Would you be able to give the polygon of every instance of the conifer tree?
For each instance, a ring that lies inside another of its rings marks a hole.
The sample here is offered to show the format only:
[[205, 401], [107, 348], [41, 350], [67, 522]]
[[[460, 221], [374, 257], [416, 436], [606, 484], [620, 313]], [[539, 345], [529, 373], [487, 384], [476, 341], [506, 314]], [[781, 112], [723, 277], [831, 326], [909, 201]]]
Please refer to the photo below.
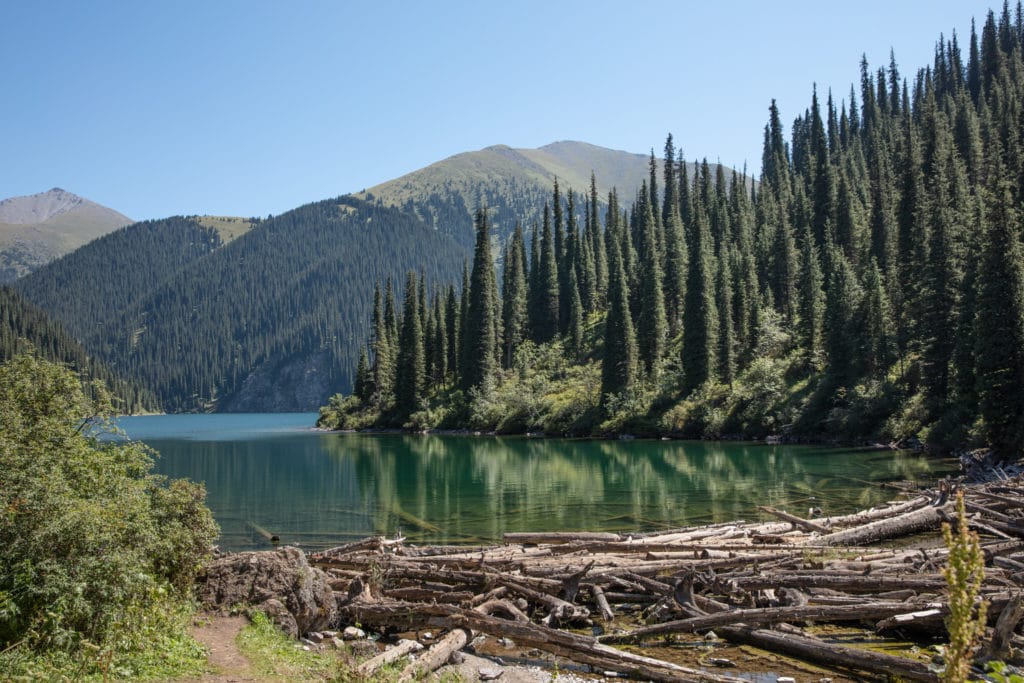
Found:
[[531, 320], [532, 339], [539, 344], [550, 341], [558, 334], [558, 318], [560, 310], [558, 276], [555, 247], [551, 227], [549, 206], [545, 205], [543, 213], [543, 223], [536, 277], [529, 293], [529, 313]]
[[589, 204], [591, 233], [590, 238], [591, 248], [593, 253], [595, 276], [595, 287], [597, 291], [597, 304], [600, 308], [607, 299], [608, 289], [608, 264], [604, 233], [600, 225], [597, 189], [595, 176], [592, 171], [590, 186], [590, 199]]
[[719, 324], [717, 357], [718, 361], [718, 376], [722, 382], [732, 386], [736, 371], [736, 349], [732, 306], [733, 300], [730, 261], [727, 253], [722, 253], [717, 260], [716, 297]]
[[686, 245], [679, 207], [679, 194], [675, 174], [677, 162], [672, 137], [670, 133], [665, 143], [664, 172], [665, 198], [662, 206], [664, 236], [664, 293], [666, 313], [670, 334], [676, 335], [681, 327], [686, 282], [687, 254]]
[[570, 298], [569, 315], [569, 323], [566, 335], [567, 340], [566, 349], [567, 355], [574, 360], [578, 360], [583, 354], [583, 317], [584, 313], [575, 270], [570, 269], [569, 294]]
[[643, 205], [640, 209], [640, 279], [639, 314], [636, 326], [636, 334], [639, 353], [643, 373], [649, 377], [656, 377], [665, 350], [667, 331], [662, 283], [662, 275], [655, 230], [655, 222], [651, 203], [643, 200], [643, 194], [641, 200]]
[[353, 395], [364, 402], [369, 400], [373, 384], [366, 349], [365, 347], [361, 347], [356, 369]]
[[392, 345], [389, 324], [382, 306], [380, 286], [379, 281], [375, 288], [373, 320], [374, 328], [372, 344], [373, 353], [372, 382], [372, 400], [380, 407], [390, 400], [393, 393], [395, 365], [395, 350]]
[[825, 298], [824, 323], [824, 349], [828, 358], [828, 375], [835, 386], [846, 386], [856, 375], [856, 365], [858, 358], [858, 344], [860, 325], [858, 318], [861, 303], [861, 291], [855, 275], [846, 258], [834, 247], [828, 260], [832, 265], [831, 275]]
[[422, 327], [419, 314], [418, 293], [418, 277], [415, 271], [409, 271], [404, 292], [403, 317], [399, 340], [395, 398], [395, 408], [400, 417], [407, 417], [418, 409], [423, 399], [425, 382], [425, 363]]
[[690, 265], [686, 291], [686, 304], [684, 311], [682, 359], [685, 392], [690, 393], [707, 381], [715, 378], [717, 366], [717, 347], [718, 316], [715, 298], [715, 273], [711, 251], [712, 238], [709, 231], [703, 205], [695, 195], [694, 208], [693, 245], [689, 261]]
[[977, 392], [985, 439], [1000, 454], [1018, 453], [1024, 446], [1024, 257], [1021, 252], [1019, 214], [1014, 206], [1008, 181], [999, 178], [1001, 170], [998, 166], [994, 175], [995, 189], [989, 199], [980, 268], [977, 274], [977, 307], [975, 327], [975, 344]]
[[459, 321], [460, 305], [456, 294], [454, 285], [449, 284], [445, 309], [445, 329], [447, 340], [446, 382], [449, 376], [458, 376], [458, 364], [460, 356], [461, 344]]
[[799, 281], [799, 315], [796, 327], [801, 345], [812, 355], [821, 349], [822, 335], [822, 318], [824, 305], [823, 278], [818, 253], [818, 249], [811, 234], [807, 232], [804, 236], [801, 257]]
[[896, 360], [896, 342], [893, 332], [892, 313], [883, 277], [877, 264], [873, 259], [869, 264], [865, 280], [862, 318], [864, 325], [861, 335], [863, 342], [863, 352], [861, 356], [864, 361], [865, 369], [870, 377], [877, 379], [883, 378], [889, 367]]
[[496, 287], [494, 269], [490, 253], [490, 237], [486, 209], [478, 209], [476, 216], [476, 243], [470, 282], [468, 311], [465, 335], [467, 352], [461, 385], [464, 390], [479, 389], [486, 393], [491, 390], [495, 371], [495, 297], [493, 293]]
[[503, 281], [502, 314], [504, 333], [503, 343], [504, 349], [502, 362], [506, 368], [511, 367], [515, 352], [527, 335], [528, 322], [527, 317], [527, 295], [525, 265], [525, 248], [521, 226], [517, 224], [506, 256]]
[[629, 391], [634, 387], [637, 369], [637, 355], [636, 340], [629, 307], [629, 292], [619, 247], [619, 240], [609, 238], [609, 298], [606, 325], [601, 387], [602, 404], [606, 406], [609, 398]]

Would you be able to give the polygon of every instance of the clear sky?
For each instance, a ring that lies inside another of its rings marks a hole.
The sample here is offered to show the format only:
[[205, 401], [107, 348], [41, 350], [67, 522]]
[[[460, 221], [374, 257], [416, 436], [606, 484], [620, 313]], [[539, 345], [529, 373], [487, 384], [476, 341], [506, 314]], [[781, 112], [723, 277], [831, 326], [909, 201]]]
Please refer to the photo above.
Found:
[[872, 67], [887, 66], [891, 47], [905, 76], [930, 63], [938, 36], [956, 31], [966, 57], [972, 15], [980, 27], [991, 4], [975, 0], [743, 1], [698, 2], [667, 0], [657, 2], [446, 0], [294, 1], [0, 0], [0, 199], [62, 187], [141, 220], [177, 214], [264, 215], [380, 183], [457, 153], [497, 144], [534, 148], [558, 140], [578, 140], [638, 153], [660, 150], [669, 131], [688, 156], [759, 170], [763, 126], [771, 98], [777, 98], [786, 126], [809, 105], [813, 83], [843, 99], [857, 80], [862, 52]]

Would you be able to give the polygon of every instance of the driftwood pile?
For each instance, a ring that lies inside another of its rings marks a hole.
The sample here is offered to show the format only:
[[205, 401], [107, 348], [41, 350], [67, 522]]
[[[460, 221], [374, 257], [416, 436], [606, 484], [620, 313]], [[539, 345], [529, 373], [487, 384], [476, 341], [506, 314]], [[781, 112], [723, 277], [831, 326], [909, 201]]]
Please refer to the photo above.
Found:
[[[944, 486], [879, 508], [841, 517], [801, 517], [767, 507], [761, 509], [779, 521], [717, 524], [650, 533], [508, 533], [502, 545], [482, 547], [411, 547], [397, 539], [371, 538], [310, 555], [310, 562], [330, 573], [343, 620], [393, 632], [440, 628], [448, 631], [406, 669], [407, 677], [439, 666], [480, 634], [510, 639], [520, 646], [538, 649], [599, 670], [655, 681], [735, 681], [739, 679], [621, 650], [612, 644], [657, 642], [678, 633], [706, 633], [823, 666], [919, 681], [938, 681], [938, 675], [928, 662], [827, 642], [804, 630], [806, 623], [866, 623], [879, 632], [945, 638], [946, 583], [941, 571], [948, 553], [935, 539], [942, 521], [956, 521], [951, 486]], [[966, 509], [972, 526], [981, 534], [986, 563], [982, 598], [989, 603], [990, 629], [979, 658], [1008, 658], [1024, 608], [1024, 482], [1020, 478], [966, 488]], [[639, 614], [646, 625], [626, 631], [616, 617]], [[605, 635], [594, 637], [572, 631], [604, 622]], [[371, 675], [377, 662], [363, 665]]]

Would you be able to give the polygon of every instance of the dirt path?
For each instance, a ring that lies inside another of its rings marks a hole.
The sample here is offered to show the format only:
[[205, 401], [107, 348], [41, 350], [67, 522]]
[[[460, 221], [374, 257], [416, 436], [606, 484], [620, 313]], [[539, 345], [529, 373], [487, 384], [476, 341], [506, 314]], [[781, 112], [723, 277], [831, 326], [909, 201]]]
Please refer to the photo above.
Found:
[[193, 637], [209, 649], [208, 662], [217, 671], [184, 683], [251, 683], [261, 680], [252, 669], [249, 661], [239, 650], [236, 643], [236, 638], [241, 630], [249, 623], [247, 618], [240, 616], [205, 615], [199, 619], [193, 629]]

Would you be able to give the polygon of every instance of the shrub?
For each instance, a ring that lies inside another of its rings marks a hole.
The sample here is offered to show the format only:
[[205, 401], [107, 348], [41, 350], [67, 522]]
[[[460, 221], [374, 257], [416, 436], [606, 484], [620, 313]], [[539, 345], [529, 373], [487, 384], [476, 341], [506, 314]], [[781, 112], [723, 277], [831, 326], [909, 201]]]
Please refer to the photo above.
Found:
[[123, 640], [125, 626], [135, 622], [172, 596], [176, 605], [187, 599], [187, 592], [218, 531], [209, 510], [204, 506], [205, 492], [201, 485], [179, 480], [170, 482], [151, 474], [154, 453], [143, 444], [108, 438], [114, 430], [109, 420], [111, 409], [106, 393], [98, 390], [91, 399], [74, 373], [62, 365], [46, 362], [30, 351], [0, 365], [0, 548], [0, 651], [10, 644], [24, 642], [39, 650], [76, 651], [88, 644], [93, 651], [107, 651]]

